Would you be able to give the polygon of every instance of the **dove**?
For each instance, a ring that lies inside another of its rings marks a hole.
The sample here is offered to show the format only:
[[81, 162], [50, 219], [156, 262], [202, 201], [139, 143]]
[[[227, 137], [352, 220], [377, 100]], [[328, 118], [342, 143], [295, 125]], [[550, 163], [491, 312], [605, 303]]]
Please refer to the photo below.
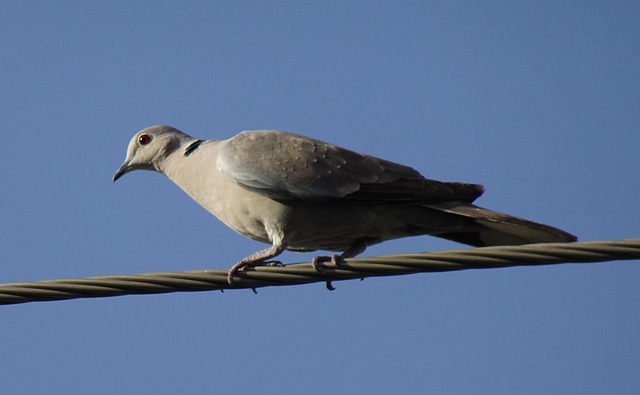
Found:
[[237, 272], [266, 262], [287, 250], [304, 252], [320, 250], [341, 253], [328, 257], [314, 257], [314, 264], [330, 259], [336, 263], [364, 252], [367, 247], [389, 240], [412, 236], [429, 235], [476, 247], [576, 241], [575, 236], [557, 228], [483, 208], [472, 203], [485, 192], [483, 185], [458, 182], [444, 182], [426, 178], [411, 167], [363, 154], [295, 133], [273, 130], [243, 131], [226, 140], [204, 140], [195, 138], [171, 126], [159, 125], [146, 128], [135, 134], [128, 145], [125, 161], [112, 177], [114, 182], [133, 170], [151, 170], [165, 175], [204, 208], [237, 233], [271, 246], [248, 255], [228, 270], [228, 281], [231, 285]]

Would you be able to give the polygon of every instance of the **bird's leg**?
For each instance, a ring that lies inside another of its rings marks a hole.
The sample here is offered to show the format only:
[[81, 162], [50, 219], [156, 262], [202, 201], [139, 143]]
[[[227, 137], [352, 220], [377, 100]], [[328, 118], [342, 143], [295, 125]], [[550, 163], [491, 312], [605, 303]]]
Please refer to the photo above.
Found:
[[364, 252], [368, 245], [367, 241], [363, 239], [355, 241], [351, 247], [339, 255], [334, 255], [330, 258], [333, 264], [338, 265], [346, 259], [354, 257]]
[[255, 266], [263, 262], [268, 259], [272, 258], [282, 253], [285, 249], [286, 245], [278, 243], [280, 244], [275, 244], [270, 247], [256, 252], [246, 257], [231, 267], [228, 272], [227, 277], [228, 282], [231, 286], [233, 283], [233, 277], [239, 270]]

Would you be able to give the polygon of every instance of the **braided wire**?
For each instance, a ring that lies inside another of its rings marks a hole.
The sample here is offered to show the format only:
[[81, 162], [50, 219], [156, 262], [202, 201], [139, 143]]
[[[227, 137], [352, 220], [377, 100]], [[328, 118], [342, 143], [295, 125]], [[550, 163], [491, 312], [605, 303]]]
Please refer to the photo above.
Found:
[[309, 262], [282, 266], [260, 266], [237, 273], [233, 286], [227, 284], [227, 270], [207, 270], [103, 276], [73, 279], [62, 279], [33, 282], [0, 284], [0, 304], [14, 304], [32, 302], [142, 294], [149, 294], [234, 289], [255, 289], [259, 287], [293, 285], [320, 282], [325, 282], [330, 290], [332, 281], [359, 279], [366, 277], [400, 275], [424, 272], [436, 272], [516, 266], [530, 266], [569, 263], [582, 263], [640, 259], [640, 238], [613, 241], [597, 241], [566, 243], [535, 244], [519, 246], [486, 247], [460, 250], [388, 255], [376, 257], [351, 258], [337, 265], [327, 263], [319, 272]]

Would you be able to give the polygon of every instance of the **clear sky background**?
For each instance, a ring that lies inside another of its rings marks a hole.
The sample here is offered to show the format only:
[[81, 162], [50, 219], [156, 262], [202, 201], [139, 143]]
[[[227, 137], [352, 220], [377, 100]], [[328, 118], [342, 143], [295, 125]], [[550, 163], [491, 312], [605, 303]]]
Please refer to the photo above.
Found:
[[[135, 172], [113, 185], [110, 177], [123, 161], [128, 141], [137, 130], [155, 124], [170, 124], [198, 138], [224, 139], [244, 129], [274, 128], [293, 131], [412, 166], [433, 179], [482, 183], [488, 188], [479, 205], [558, 226], [588, 241], [640, 237], [640, 4], [636, 1], [496, 1], [481, 2], [371, 1], [186, 1], [164, 2], [136, 1], [4, 1], [0, 13], [0, 247], [0, 282], [9, 282], [227, 267], [264, 245], [234, 234], [158, 173]], [[636, 394], [640, 392], [640, 261], [469, 271], [338, 282], [333, 293], [321, 284], [236, 291], [137, 296], [0, 306], [0, 389], [6, 394], [55, 393], [303, 393]], [[427, 237], [385, 243], [368, 250], [367, 255], [459, 248], [457, 244]], [[309, 261], [310, 254], [285, 253], [283, 262]]]

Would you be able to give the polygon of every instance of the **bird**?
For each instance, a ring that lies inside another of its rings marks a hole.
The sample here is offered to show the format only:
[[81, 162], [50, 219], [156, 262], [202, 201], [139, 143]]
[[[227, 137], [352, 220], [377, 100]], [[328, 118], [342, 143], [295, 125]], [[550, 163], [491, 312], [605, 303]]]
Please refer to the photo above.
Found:
[[321, 250], [340, 254], [314, 257], [314, 267], [321, 269], [320, 263], [331, 259], [336, 264], [362, 253], [368, 247], [388, 240], [412, 236], [429, 235], [476, 247], [577, 241], [575, 236], [558, 228], [483, 208], [473, 203], [485, 190], [482, 185], [462, 182], [445, 182], [427, 178], [411, 167], [347, 149], [319, 140], [294, 133], [276, 130], [255, 130], [243, 131], [226, 140], [204, 140], [195, 138], [171, 126], [157, 125], [143, 129], [135, 134], [128, 144], [125, 161], [114, 174], [113, 181], [134, 170], [151, 170], [165, 175], [204, 208], [237, 233], [270, 246], [246, 256], [228, 270], [227, 281], [232, 285], [238, 272], [269, 261], [287, 250], [305, 252]]

